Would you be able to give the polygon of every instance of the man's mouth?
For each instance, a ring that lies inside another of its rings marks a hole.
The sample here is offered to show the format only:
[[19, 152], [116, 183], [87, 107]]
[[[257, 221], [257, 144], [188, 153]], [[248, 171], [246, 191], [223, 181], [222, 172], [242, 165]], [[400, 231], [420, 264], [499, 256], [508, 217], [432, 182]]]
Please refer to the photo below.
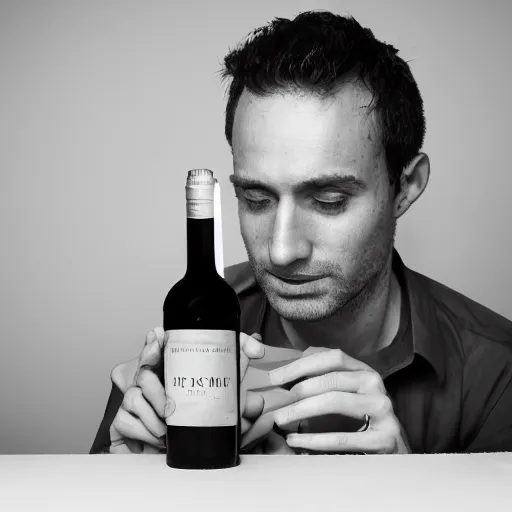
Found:
[[267, 271], [269, 274], [283, 282], [292, 285], [298, 285], [318, 280], [322, 278], [322, 276], [305, 274], [282, 275], [274, 272]]

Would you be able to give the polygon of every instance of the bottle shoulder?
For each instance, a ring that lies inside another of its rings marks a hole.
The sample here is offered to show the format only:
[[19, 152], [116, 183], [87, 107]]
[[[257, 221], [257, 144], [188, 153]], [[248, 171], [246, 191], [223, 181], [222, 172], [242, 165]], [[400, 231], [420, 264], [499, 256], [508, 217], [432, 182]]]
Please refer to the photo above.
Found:
[[177, 300], [182, 301], [186, 301], [194, 298], [201, 297], [205, 300], [213, 299], [225, 303], [236, 303], [239, 308], [238, 296], [235, 290], [230, 286], [228, 282], [219, 275], [215, 274], [206, 276], [188, 276], [186, 275], [172, 286], [167, 295], [165, 302], [173, 301]]
[[164, 320], [164, 329], [215, 329], [239, 331], [241, 310], [236, 291], [223, 279], [219, 276], [215, 278], [197, 279], [184, 278], [176, 283], [168, 293], [163, 306]]

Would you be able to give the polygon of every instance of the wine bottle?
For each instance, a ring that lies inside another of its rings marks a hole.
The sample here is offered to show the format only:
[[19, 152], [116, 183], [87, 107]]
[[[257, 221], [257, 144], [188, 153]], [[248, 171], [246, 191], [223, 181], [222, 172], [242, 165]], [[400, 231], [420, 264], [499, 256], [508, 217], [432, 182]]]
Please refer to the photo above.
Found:
[[163, 306], [163, 326], [168, 335], [164, 351], [164, 381], [167, 400], [165, 413], [167, 450], [166, 461], [169, 467], [185, 469], [211, 469], [232, 467], [239, 464], [240, 420], [239, 398], [240, 366], [240, 305], [235, 291], [219, 274], [216, 269], [214, 235], [214, 192], [215, 180], [212, 172], [206, 169], [196, 169], [188, 172], [186, 187], [187, 219], [187, 266], [185, 276], [174, 285], [168, 293]]

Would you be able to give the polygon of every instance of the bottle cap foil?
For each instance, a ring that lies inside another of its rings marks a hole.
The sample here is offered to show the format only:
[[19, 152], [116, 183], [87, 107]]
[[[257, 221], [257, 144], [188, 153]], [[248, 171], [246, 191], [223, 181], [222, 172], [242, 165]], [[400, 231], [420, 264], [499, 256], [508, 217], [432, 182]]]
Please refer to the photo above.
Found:
[[188, 171], [186, 186], [188, 187], [199, 186], [214, 186], [215, 181], [214, 176], [212, 171], [208, 169], [193, 169]]

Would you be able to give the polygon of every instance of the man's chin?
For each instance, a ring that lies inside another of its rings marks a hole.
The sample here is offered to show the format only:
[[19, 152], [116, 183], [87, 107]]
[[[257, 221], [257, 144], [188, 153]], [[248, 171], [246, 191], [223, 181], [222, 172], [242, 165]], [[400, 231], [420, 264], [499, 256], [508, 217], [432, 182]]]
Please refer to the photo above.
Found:
[[278, 315], [289, 321], [294, 321], [313, 322], [323, 320], [331, 316], [335, 311], [328, 307], [320, 297], [316, 296], [281, 296], [274, 294], [268, 294], [267, 296], [271, 306]]

